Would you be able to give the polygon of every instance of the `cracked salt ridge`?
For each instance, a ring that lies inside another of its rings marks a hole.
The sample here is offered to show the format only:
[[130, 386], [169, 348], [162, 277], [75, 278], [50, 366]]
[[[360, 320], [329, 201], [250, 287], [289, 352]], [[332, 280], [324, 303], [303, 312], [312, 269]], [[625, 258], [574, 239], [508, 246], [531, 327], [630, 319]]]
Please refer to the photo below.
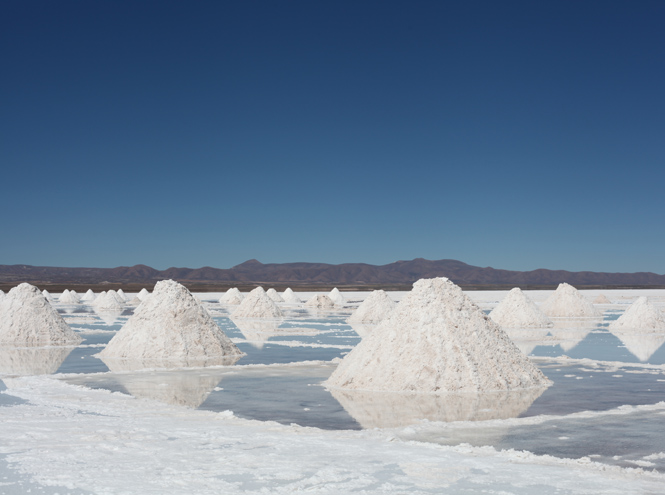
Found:
[[[490, 489], [519, 494], [535, 493], [614, 494], [660, 493], [665, 477], [638, 469], [620, 469], [593, 462], [588, 459], [568, 460], [515, 451], [497, 452], [494, 448], [448, 447], [401, 441], [385, 432], [329, 432], [242, 420], [227, 414], [193, 412], [114, 394], [58, 384], [47, 378], [14, 379], [12, 393], [35, 401], [30, 407], [18, 406], [11, 418], [13, 428], [0, 430], [1, 448], [15, 468], [43, 485], [58, 485], [98, 492], [158, 493], [168, 489], [169, 493], [243, 493], [265, 489], [273, 493], [298, 493], [317, 489], [326, 493], [345, 493], [364, 490], [368, 493], [441, 493], [442, 488], [455, 493], [481, 493]], [[50, 426], [35, 437], [30, 435], [36, 425], [44, 426], [45, 421]], [[59, 448], [43, 450], [45, 443]]]

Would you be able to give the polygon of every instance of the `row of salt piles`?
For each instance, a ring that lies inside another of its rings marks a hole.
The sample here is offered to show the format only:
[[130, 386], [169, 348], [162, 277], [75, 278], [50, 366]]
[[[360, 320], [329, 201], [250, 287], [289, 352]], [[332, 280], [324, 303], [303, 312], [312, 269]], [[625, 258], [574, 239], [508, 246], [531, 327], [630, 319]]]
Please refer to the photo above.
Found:
[[[310, 298], [304, 306], [322, 309], [331, 309], [337, 306], [343, 306], [347, 301], [336, 287], [328, 294], [318, 294]], [[269, 288], [265, 293], [267, 297], [276, 303], [301, 304], [302, 302], [297, 296], [291, 288], [287, 288], [281, 295], [273, 288]], [[231, 288], [225, 294], [220, 297], [219, 301], [221, 304], [238, 305], [242, 303], [245, 297], [237, 288]], [[271, 314], [266, 317], [273, 317]], [[253, 316], [257, 318], [262, 316]]]

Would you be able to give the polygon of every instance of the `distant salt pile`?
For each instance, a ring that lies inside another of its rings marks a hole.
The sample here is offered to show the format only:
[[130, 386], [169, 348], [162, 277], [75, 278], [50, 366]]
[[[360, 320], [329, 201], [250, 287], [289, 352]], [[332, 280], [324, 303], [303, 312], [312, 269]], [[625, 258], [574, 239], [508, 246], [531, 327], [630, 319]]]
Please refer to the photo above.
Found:
[[177, 361], [197, 359], [203, 360], [220, 357], [241, 355], [242, 353], [220, 329], [207, 311], [184, 286], [172, 280], [165, 280], [157, 283], [152, 295], [139, 306], [121, 329], [98, 356], [104, 359], [154, 360], [165, 361]]
[[113, 290], [108, 291], [100, 293], [95, 299], [92, 303], [95, 309], [104, 310], [121, 310], [124, 306], [125, 302], [121, 300]]
[[239, 289], [234, 287], [229, 289], [219, 300], [220, 303], [224, 304], [237, 305], [241, 303], [245, 296], [239, 291]]
[[300, 299], [294, 292], [291, 288], [287, 288], [283, 293], [282, 295], [282, 299], [288, 304], [301, 304], [302, 302]]
[[342, 306], [346, 303], [346, 299], [342, 296], [341, 292], [336, 288], [335, 288], [331, 290], [331, 291], [328, 295], [328, 297], [332, 300], [335, 305]]
[[149, 297], [150, 293], [147, 289], [143, 288], [142, 288], [140, 292], [138, 293], [136, 297], [138, 297], [142, 302], [148, 295]]
[[331, 309], [335, 307], [335, 303], [331, 300], [329, 296], [324, 294], [319, 294], [310, 298], [305, 304], [305, 306], [314, 308], [325, 309]]
[[521, 289], [516, 287], [509, 291], [505, 298], [492, 310], [489, 316], [494, 322], [505, 328], [544, 328], [553, 326], [552, 321], [537, 307], [535, 303], [524, 294]]
[[81, 301], [90, 302], [92, 301], [97, 297], [91, 289], [87, 289], [89, 290], [81, 297]]
[[348, 320], [349, 323], [354, 323], [367, 324], [378, 323], [388, 318], [395, 307], [395, 303], [390, 298], [384, 290], [376, 290], [369, 294], [356, 310], [351, 315]]
[[65, 289], [61, 295], [58, 300], [59, 303], [64, 304], [77, 304], [80, 302], [80, 298], [78, 296], [74, 291], [70, 291], [66, 289]]
[[278, 292], [273, 288], [269, 288], [266, 292], [266, 293], [273, 301], [277, 303], [281, 303], [285, 301], [284, 300]]
[[234, 318], [281, 318], [283, 314], [276, 304], [266, 293], [262, 287], [257, 287], [250, 292], [242, 301], [238, 307], [231, 315]]
[[117, 296], [121, 298], [123, 302], [127, 302], [128, 299], [122, 288], [121, 288], [116, 291]]
[[609, 330], [620, 330], [629, 329], [653, 331], [654, 330], [665, 330], [665, 315], [659, 309], [649, 302], [646, 297], [639, 297], [620, 317], [609, 325]]
[[53, 301], [53, 297], [45, 288], [42, 292], [42, 295], [49, 301]]
[[541, 311], [546, 315], [550, 317], [579, 318], [600, 317], [601, 313], [588, 301], [581, 295], [577, 289], [566, 283], [561, 283], [556, 290], [540, 307]]
[[75, 345], [81, 342], [81, 338], [70, 328], [37, 288], [27, 283], [23, 283], [12, 289], [0, 303], [0, 344], [9, 344], [27, 346]]
[[395, 309], [392, 315], [367, 336], [345, 357], [325, 384], [333, 388], [395, 392], [443, 393], [450, 392], [481, 392], [524, 389], [549, 386], [550, 382], [512, 342], [499, 326], [490, 319], [454, 284], [446, 278], [420, 279]]
[[611, 304], [611, 302], [605, 295], [601, 294], [600, 294], [594, 299], [593, 303], [596, 304]]
[[127, 305], [132, 306], [137, 306], [142, 303], [142, 300], [137, 295], [126, 303]]

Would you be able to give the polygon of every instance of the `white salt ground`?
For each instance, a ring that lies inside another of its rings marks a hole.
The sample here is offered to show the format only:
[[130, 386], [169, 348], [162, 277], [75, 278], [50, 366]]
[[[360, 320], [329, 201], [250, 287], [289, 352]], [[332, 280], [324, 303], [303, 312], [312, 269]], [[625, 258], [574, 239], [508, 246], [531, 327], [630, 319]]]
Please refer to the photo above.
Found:
[[610, 330], [624, 329], [647, 330], [665, 330], [665, 315], [655, 306], [649, 302], [647, 297], [639, 297], [620, 317], [609, 325]]
[[599, 317], [602, 315], [577, 289], [566, 283], [561, 283], [554, 293], [544, 302], [540, 306], [541, 311], [546, 315], [550, 317], [563, 317], [576, 318]]
[[489, 315], [491, 319], [502, 327], [507, 328], [545, 328], [554, 326], [552, 322], [519, 288], [513, 288], [497, 306], [493, 309]]
[[381, 290], [375, 290], [368, 296], [364, 300], [348, 319], [349, 323], [373, 324], [378, 323], [388, 318], [395, 307], [395, 304], [385, 291]]
[[273, 319], [278, 318], [282, 318], [283, 314], [276, 304], [266, 293], [262, 287], [257, 287], [251, 291], [242, 301], [238, 307], [231, 315], [234, 318], [268, 318]]
[[515, 345], [500, 327], [490, 319], [453, 283], [446, 278], [420, 279], [395, 309], [392, 315], [361, 341], [342, 361], [326, 383], [328, 387], [375, 391], [434, 393], [457, 392], [481, 392], [546, 387], [552, 384], [542, 373]]
[[72, 330], [36, 287], [26, 283], [23, 283], [12, 289], [0, 303], [0, 344], [7, 344], [29, 346], [72, 345], [80, 343], [82, 339]]
[[284, 300], [277, 291], [273, 288], [269, 288], [266, 292], [267, 295], [274, 301], [278, 303], [285, 302]]
[[329, 296], [324, 294], [318, 294], [311, 297], [305, 304], [305, 306], [314, 308], [325, 309], [331, 309], [335, 307], [335, 303], [331, 300]]

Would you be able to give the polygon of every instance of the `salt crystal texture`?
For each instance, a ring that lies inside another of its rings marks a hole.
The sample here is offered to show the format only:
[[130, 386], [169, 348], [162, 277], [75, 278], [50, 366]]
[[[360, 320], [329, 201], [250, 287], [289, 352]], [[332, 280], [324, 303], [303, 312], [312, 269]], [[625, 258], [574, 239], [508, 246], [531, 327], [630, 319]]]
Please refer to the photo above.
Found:
[[505, 328], [544, 328], [553, 326], [552, 321], [537, 307], [535, 303], [524, 294], [518, 287], [512, 289], [498, 305], [493, 309], [489, 315], [494, 322]]
[[566, 283], [561, 283], [556, 290], [540, 307], [541, 311], [546, 315], [550, 317], [586, 318], [589, 317], [600, 317], [601, 313], [588, 301], [581, 295], [577, 289]]
[[609, 330], [622, 329], [651, 330], [665, 330], [665, 315], [656, 307], [650, 303], [646, 297], [639, 297], [620, 317], [609, 325]]
[[604, 295], [603, 294], [599, 294], [594, 300], [593, 303], [596, 304], [612, 304], [610, 300]]
[[74, 291], [70, 291], [66, 289], [65, 289], [62, 294], [59, 298], [58, 302], [62, 304], [78, 304], [80, 301], [80, 299]]
[[378, 323], [389, 317], [395, 306], [395, 304], [385, 291], [381, 290], [375, 290], [368, 296], [364, 300], [348, 319], [348, 323], [366, 323], [364, 324]]
[[137, 295], [137, 296], [142, 302], [148, 295], [149, 297], [150, 293], [146, 288], [142, 288], [140, 292]]
[[335, 303], [327, 295], [323, 294], [319, 294], [310, 298], [305, 304], [305, 306], [323, 309], [330, 309], [335, 307]]
[[99, 355], [103, 359], [115, 358], [137, 360], [167, 360], [180, 361], [185, 360], [189, 363], [193, 360], [242, 355], [242, 353], [220, 329], [207, 311], [192, 295], [186, 287], [172, 280], [165, 280], [157, 283], [152, 295], [141, 304]]
[[251, 291], [242, 301], [238, 307], [231, 316], [235, 318], [281, 318], [283, 314], [272, 299], [268, 296], [262, 287], [257, 287]]
[[81, 297], [81, 301], [92, 301], [97, 297], [91, 289], [87, 289], [89, 290]]
[[266, 293], [273, 301], [280, 303], [278, 302], [285, 302], [284, 300], [274, 288], [271, 288], [266, 291]]
[[0, 303], [0, 343], [26, 346], [73, 345], [80, 343], [82, 339], [70, 328], [37, 288], [27, 283], [23, 283], [12, 289]]
[[450, 392], [483, 392], [503, 390], [515, 390], [548, 386], [552, 384], [513, 343], [501, 328], [484, 314], [458, 287], [446, 278], [420, 279], [395, 309], [390, 318], [382, 323], [359, 343], [342, 361], [325, 384], [332, 388], [397, 392], [443, 393]]
[[291, 288], [288, 288], [283, 292], [282, 297], [285, 302], [289, 304], [301, 304], [302, 302], [300, 299], [294, 292]]
[[236, 288], [230, 288], [219, 300], [220, 303], [225, 304], [240, 304], [244, 298], [243, 294]]
[[333, 289], [332, 289], [328, 296], [332, 300], [335, 305], [342, 306], [346, 303], [346, 299], [342, 296], [341, 292], [336, 288], [335, 288]]

